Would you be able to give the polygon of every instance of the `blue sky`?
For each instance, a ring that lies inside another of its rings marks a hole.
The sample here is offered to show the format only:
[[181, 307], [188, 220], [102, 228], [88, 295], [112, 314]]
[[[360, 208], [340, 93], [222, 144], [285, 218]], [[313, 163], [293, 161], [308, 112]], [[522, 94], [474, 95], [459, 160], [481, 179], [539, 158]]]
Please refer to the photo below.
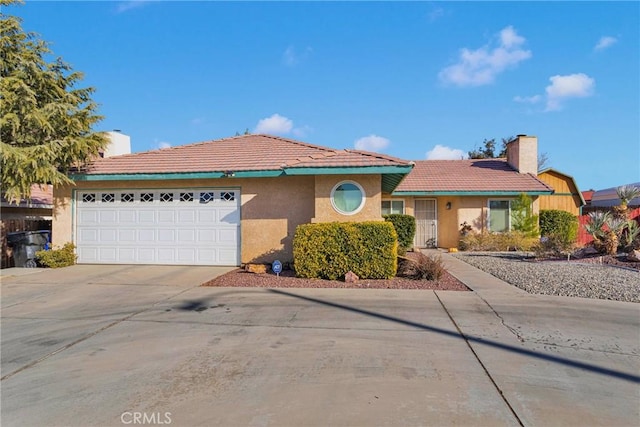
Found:
[[98, 130], [120, 129], [131, 137], [134, 152], [232, 136], [245, 131], [269, 133], [336, 148], [360, 148], [414, 160], [430, 158], [458, 158], [486, 139], [526, 134], [538, 136], [540, 152], [548, 153], [550, 166], [574, 177], [581, 189], [600, 189], [640, 181], [640, 3], [636, 2], [148, 2], [27, 2], [24, 6], [3, 8], [4, 13], [22, 16], [25, 30], [38, 32], [56, 54], [86, 75], [83, 84], [96, 87], [95, 97], [105, 118]]

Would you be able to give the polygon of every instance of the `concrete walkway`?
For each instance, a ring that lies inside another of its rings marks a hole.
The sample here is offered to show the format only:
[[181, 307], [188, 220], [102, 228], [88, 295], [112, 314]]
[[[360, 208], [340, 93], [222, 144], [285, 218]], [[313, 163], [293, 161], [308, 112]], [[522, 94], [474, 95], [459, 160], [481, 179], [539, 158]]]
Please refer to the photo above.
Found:
[[640, 422], [640, 304], [530, 295], [443, 253], [448, 269], [474, 292], [389, 290], [205, 288], [197, 286], [224, 270], [188, 267], [83, 266], [2, 277], [2, 343], [1, 426], [118, 426], [134, 424], [190, 426], [229, 426], [514, 425], [633, 426]]

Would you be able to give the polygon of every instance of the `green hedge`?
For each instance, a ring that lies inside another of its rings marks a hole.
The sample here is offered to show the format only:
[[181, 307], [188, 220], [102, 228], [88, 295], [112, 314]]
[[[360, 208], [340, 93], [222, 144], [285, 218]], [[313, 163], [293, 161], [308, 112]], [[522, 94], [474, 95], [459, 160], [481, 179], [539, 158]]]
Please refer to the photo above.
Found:
[[577, 217], [568, 212], [560, 210], [540, 210], [540, 231], [542, 236], [547, 237], [553, 237], [567, 244], [573, 243], [576, 241], [578, 232], [578, 226], [579, 226]]
[[296, 276], [306, 278], [316, 278], [332, 280], [343, 279], [347, 272], [352, 271], [362, 279], [389, 279], [395, 276], [397, 268], [397, 235], [393, 226], [390, 222], [373, 221], [356, 223], [328, 223], [306, 224], [297, 227], [293, 243], [293, 253]]
[[388, 215], [383, 215], [384, 219], [392, 223], [398, 236], [399, 251], [404, 253], [407, 250], [412, 247], [416, 231], [416, 218], [410, 215], [398, 214], [390, 214]]

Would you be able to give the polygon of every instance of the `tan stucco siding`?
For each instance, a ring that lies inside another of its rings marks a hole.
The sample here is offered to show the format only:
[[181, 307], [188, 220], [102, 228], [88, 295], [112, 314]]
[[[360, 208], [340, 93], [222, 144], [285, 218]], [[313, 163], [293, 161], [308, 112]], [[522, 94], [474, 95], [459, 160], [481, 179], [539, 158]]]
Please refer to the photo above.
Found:
[[[405, 213], [409, 215], [414, 215], [415, 200], [426, 199], [436, 200], [437, 216], [437, 246], [445, 248], [457, 247], [459, 241], [461, 224], [465, 222], [472, 226], [473, 230], [477, 232], [486, 231], [487, 227], [488, 203], [490, 199], [512, 199], [512, 197], [457, 196], [419, 197], [389, 197], [386, 194], [383, 199], [404, 200], [405, 204]], [[532, 197], [534, 213], [538, 213], [540, 203], [536, 197]], [[451, 203], [451, 209], [446, 209], [447, 203]]]
[[[297, 225], [314, 222], [380, 220], [381, 182], [381, 175], [327, 175], [325, 176], [301, 176], [270, 178], [239, 179], [235, 178], [221, 179], [146, 181], [127, 181], [79, 182], [73, 187], [62, 187], [54, 190], [53, 236], [55, 244], [60, 245], [75, 241], [74, 230], [73, 191], [89, 189], [104, 190], [114, 189], [227, 188], [239, 188], [241, 193], [241, 231], [240, 238], [242, 263], [260, 262], [270, 262], [276, 259], [287, 261], [292, 260], [292, 243]], [[365, 203], [361, 211], [354, 215], [343, 215], [334, 210], [330, 199], [331, 191], [336, 184], [343, 181], [354, 181], [361, 185], [366, 195]]]
[[[315, 217], [312, 222], [350, 222], [359, 221], [382, 220], [381, 213], [381, 175], [319, 175], [315, 177]], [[331, 192], [336, 185], [345, 181], [350, 181], [355, 182], [361, 186], [365, 193], [365, 201], [364, 205], [360, 211], [352, 215], [345, 215], [335, 210], [331, 202]]]

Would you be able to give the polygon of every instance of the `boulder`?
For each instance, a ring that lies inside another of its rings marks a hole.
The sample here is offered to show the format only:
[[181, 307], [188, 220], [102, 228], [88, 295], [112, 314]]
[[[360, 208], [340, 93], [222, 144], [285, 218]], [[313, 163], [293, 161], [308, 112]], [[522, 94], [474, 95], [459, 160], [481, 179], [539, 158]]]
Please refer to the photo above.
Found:
[[245, 271], [257, 274], [263, 274], [267, 273], [267, 266], [264, 264], [246, 264], [245, 267]]
[[627, 260], [630, 261], [636, 262], [640, 262], [640, 250], [631, 250], [627, 256]]
[[351, 271], [350, 271], [345, 274], [345, 278], [344, 279], [345, 283], [356, 283], [359, 279], [359, 278], [356, 274]]

